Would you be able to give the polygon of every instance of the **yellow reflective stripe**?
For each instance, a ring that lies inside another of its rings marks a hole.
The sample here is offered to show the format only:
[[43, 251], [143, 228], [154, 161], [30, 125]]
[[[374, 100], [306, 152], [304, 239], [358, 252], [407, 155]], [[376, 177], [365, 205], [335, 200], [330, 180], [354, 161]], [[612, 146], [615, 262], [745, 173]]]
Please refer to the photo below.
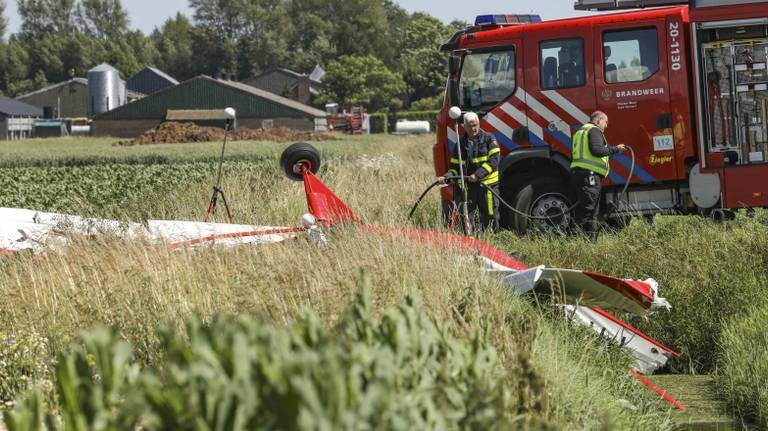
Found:
[[489, 185], [497, 183], [499, 180], [499, 175], [498, 171], [497, 171], [483, 178], [481, 181], [484, 184]]
[[487, 191], [487, 197], [488, 213], [491, 217], [492, 216], [494, 215], [494, 209], [493, 200], [494, 196], [490, 190]]
[[456, 170], [452, 169], [451, 169], [448, 171], [452, 174], [456, 176], [457, 174], [458, 176], [458, 172]]
[[484, 169], [490, 174], [492, 171], [493, 173], [493, 169], [488, 163], [484, 163], [480, 166]]
[[495, 154], [500, 153], [500, 149], [499, 147], [495, 147], [491, 149], [490, 149], [488, 153], [488, 155], [489, 157]]
[[482, 157], [473, 158], [472, 161], [473, 163], [478, 164], [482, 162], [488, 161], [488, 156], [480, 156]]
[[[451, 163], [456, 164], [460, 164], [460, 163], [459, 159], [453, 158], [451, 158], [450, 161]], [[467, 161], [465, 160], [461, 160], [461, 164], [464, 165], [468, 164], [467, 163]]]

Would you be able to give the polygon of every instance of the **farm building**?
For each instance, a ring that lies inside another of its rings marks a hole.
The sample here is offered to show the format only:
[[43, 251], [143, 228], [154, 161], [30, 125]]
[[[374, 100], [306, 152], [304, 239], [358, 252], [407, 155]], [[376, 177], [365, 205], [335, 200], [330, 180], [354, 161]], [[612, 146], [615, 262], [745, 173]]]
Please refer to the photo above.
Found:
[[318, 94], [323, 84], [315, 76], [323, 76], [317, 72], [317, 68], [313, 75], [306, 75], [282, 68], [277, 68], [268, 71], [254, 78], [244, 81], [248, 85], [282, 96], [291, 98], [305, 104], [310, 104]]
[[50, 85], [34, 91], [16, 97], [17, 100], [27, 103], [42, 109], [49, 107], [52, 111], [48, 116], [53, 118], [57, 117], [70, 118], [85, 117], [87, 112], [86, 103], [88, 91], [88, 81], [84, 78], [77, 77], [70, 80]]
[[24, 139], [32, 137], [34, 128], [34, 119], [39, 118], [43, 116], [43, 110], [39, 108], [23, 102], [0, 95], [0, 139], [7, 140]]
[[[49, 85], [45, 87], [16, 97], [17, 100], [24, 102], [42, 109], [46, 112], [46, 117], [55, 118], [79, 118], [88, 116], [88, 81], [86, 78], [76, 77], [66, 81]], [[128, 90], [127, 95], [128, 102], [142, 98], [143, 94], [134, 91]]]
[[127, 89], [134, 92], [149, 95], [178, 84], [178, 81], [164, 72], [154, 67], [146, 67], [129, 78], [126, 82]]
[[[183, 121], [178, 112], [214, 110], [222, 110], [227, 107], [233, 107], [237, 113], [237, 125], [250, 128], [271, 127], [287, 127], [300, 130], [325, 129], [325, 112], [290, 99], [234, 81], [217, 80], [207, 76], [198, 76], [129, 104], [124, 105], [94, 117], [91, 126], [91, 135], [99, 136], [135, 137], [167, 120]], [[196, 122], [193, 117], [187, 121]]]

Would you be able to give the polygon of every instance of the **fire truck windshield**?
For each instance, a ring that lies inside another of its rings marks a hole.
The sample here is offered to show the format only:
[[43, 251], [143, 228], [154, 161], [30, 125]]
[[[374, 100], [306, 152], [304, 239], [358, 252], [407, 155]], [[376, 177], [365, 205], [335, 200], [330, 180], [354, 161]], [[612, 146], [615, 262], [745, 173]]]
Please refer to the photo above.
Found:
[[502, 50], [496, 49], [492, 51], [475, 51], [468, 53], [464, 56], [459, 83], [459, 91], [460, 107], [464, 110], [484, 111], [496, 105], [513, 93], [515, 86], [515, 53], [513, 48], [506, 48]]

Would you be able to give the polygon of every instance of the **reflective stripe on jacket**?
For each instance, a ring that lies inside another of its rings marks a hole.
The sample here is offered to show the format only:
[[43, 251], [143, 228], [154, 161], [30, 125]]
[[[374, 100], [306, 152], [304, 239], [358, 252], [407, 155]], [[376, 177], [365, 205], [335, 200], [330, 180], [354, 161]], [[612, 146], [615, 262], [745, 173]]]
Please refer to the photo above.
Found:
[[[499, 147], [495, 138], [487, 132], [480, 130], [478, 135], [470, 143], [465, 134], [460, 140], [462, 155], [462, 167], [466, 176], [474, 174], [480, 182], [486, 185], [494, 185], [499, 183], [499, 174], [498, 169], [501, 156]], [[458, 146], [452, 152], [449, 172], [455, 175], [459, 175], [459, 162], [457, 150]]]
[[[591, 123], [586, 123], [574, 135], [572, 142], [572, 156], [571, 169], [575, 167], [594, 172], [606, 178], [610, 170], [609, 163], [609, 156], [599, 157], [593, 155], [589, 148], [589, 130], [598, 126]], [[604, 142], [607, 144], [603, 135]]]

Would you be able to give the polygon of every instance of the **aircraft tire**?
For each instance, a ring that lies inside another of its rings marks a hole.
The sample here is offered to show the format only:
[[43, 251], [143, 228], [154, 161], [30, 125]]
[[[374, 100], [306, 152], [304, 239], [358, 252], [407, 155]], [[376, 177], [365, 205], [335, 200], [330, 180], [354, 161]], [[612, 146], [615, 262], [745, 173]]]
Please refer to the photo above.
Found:
[[313, 145], [306, 143], [294, 143], [286, 148], [281, 154], [280, 165], [285, 175], [290, 179], [296, 181], [303, 181], [303, 174], [296, 169], [297, 165], [301, 165], [314, 174], [318, 172], [321, 163], [320, 152]]

